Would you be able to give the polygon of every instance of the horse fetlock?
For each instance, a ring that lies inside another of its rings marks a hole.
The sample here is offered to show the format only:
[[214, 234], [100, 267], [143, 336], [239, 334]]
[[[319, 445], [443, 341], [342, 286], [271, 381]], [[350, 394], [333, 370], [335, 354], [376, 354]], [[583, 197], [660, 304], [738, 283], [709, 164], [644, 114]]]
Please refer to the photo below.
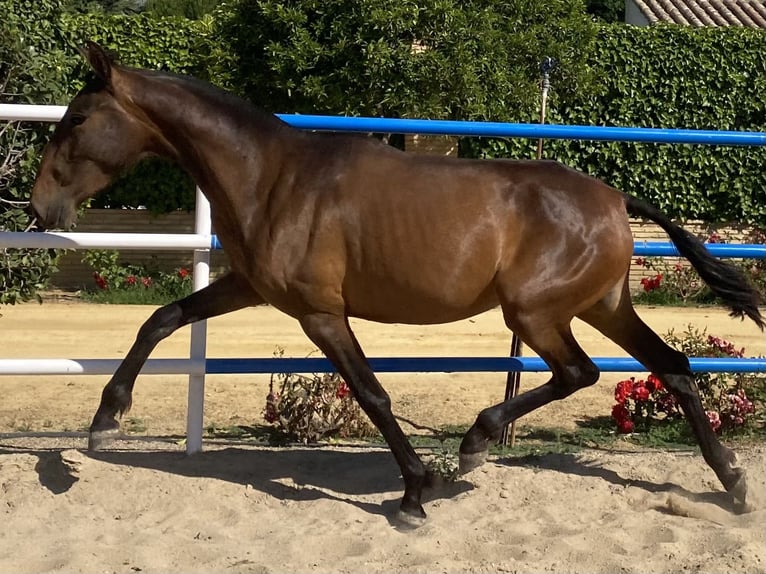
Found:
[[120, 430], [118, 426], [117, 428], [93, 431], [92, 429], [89, 433], [88, 448], [89, 451], [97, 451], [106, 449], [112, 442], [120, 436]]

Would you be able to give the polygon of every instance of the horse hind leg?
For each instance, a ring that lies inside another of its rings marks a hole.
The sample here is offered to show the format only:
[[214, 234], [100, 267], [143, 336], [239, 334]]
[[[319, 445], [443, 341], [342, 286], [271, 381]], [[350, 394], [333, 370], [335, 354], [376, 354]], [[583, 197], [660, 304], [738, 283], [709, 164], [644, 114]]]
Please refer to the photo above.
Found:
[[687, 419], [700, 446], [703, 458], [716, 474], [726, 490], [731, 494], [738, 510], [745, 510], [747, 489], [744, 469], [736, 466], [736, 456], [733, 451], [721, 444], [711, 426], [701, 401], [697, 386], [693, 378], [688, 359], [685, 354], [670, 347], [648, 326], [637, 315], [631, 303], [626, 281], [618, 289], [585, 312], [577, 316], [597, 329], [620, 346], [656, 375], [677, 399]]
[[483, 410], [462, 440], [460, 448], [460, 473], [466, 473], [484, 462], [490, 442], [497, 440], [508, 424], [522, 416], [552, 401], [563, 399], [578, 390], [596, 383], [599, 377], [599, 370], [582, 349], [572, 335], [569, 320], [562, 323], [549, 323], [541, 316], [537, 317], [529, 315], [522, 321], [506, 312], [505, 316], [507, 324], [520, 338], [543, 358], [552, 371], [552, 377], [548, 382], [508, 400]]

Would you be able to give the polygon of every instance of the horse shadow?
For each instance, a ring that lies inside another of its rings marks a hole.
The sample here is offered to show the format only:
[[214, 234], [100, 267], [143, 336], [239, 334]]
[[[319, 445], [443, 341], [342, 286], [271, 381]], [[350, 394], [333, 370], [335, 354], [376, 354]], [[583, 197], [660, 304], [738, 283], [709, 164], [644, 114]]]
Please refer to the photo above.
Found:
[[[243, 445], [212, 449], [190, 455], [182, 451], [119, 449], [92, 452], [80, 450], [82, 460], [90, 459], [117, 466], [140, 468], [192, 478], [207, 478], [238, 484], [281, 500], [304, 501], [327, 499], [352, 505], [370, 514], [385, 516], [393, 526], [402, 526], [395, 520], [403, 489], [400, 471], [391, 453], [387, 449], [373, 450], [367, 448], [335, 450], [331, 447], [293, 446], [282, 448], [254, 448]], [[65, 456], [67, 449], [35, 450], [0, 450], [0, 454], [25, 452], [39, 457], [35, 468], [40, 484], [54, 494], [62, 494], [71, 488], [84, 473]], [[437, 482], [424, 490], [422, 503], [451, 498], [474, 488], [466, 479], [453, 482]], [[381, 502], [364, 500], [366, 496], [391, 494]]]
[[[730, 513], [737, 513], [734, 501], [729, 493], [723, 491], [711, 492], [693, 492], [676, 483], [666, 482], [654, 482], [642, 479], [625, 478], [615, 471], [605, 467], [595, 461], [584, 459], [576, 453], [550, 453], [538, 455], [527, 455], [519, 457], [503, 457], [496, 460], [497, 464], [510, 467], [520, 467], [544, 469], [584, 477], [592, 477], [599, 478], [610, 484], [624, 488], [629, 486], [639, 488], [649, 493], [656, 494], [666, 493], [680, 496], [691, 502], [715, 505]], [[656, 510], [666, 513], [672, 513], [669, 509], [663, 506], [658, 506]]]
[[[242, 485], [280, 500], [303, 501], [327, 499], [352, 505], [370, 514], [385, 516], [393, 525], [404, 485], [399, 470], [389, 450], [367, 448], [336, 450], [331, 447], [294, 446], [282, 448], [257, 448], [236, 445], [217, 448], [190, 455], [182, 451], [158, 450], [116, 449], [92, 452], [80, 451], [83, 457], [117, 466], [141, 468], [193, 478], [208, 478]], [[595, 477], [620, 487], [632, 486], [654, 494], [663, 493], [679, 495], [692, 502], [713, 504], [729, 512], [735, 512], [731, 497], [725, 492], [693, 492], [675, 483], [627, 478], [597, 462], [588, 460], [575, 453], [550, 453], [541, 455], [501, 456], [491, 462], [500, 466], [535, 468], [586, 477]], [[7, 450], [0, 448], [0, 454], [24, 452], [39, 457], [35, 468], [41, 485], [56, 495], [66, 492], [79, 480], [79, 472], [61, 455], [66, 449], [17, 449]], [[468, 480], [460, 479], [454, 482], [442, 482], [424, 490], [423, 503], [452, 498], [475, 488]], [[391, 493], [381, 502], [363, 500], [365, 496]]]

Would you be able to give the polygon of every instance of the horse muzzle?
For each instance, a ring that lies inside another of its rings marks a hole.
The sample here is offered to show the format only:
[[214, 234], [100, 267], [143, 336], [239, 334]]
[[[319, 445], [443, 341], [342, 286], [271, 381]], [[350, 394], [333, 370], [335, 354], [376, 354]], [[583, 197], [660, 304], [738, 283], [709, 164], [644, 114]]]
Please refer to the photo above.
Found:
[[48, 229], [62, 229], [67, 230], [72, 228], [76, 221], [76, 211], [73, 206], [69, 206], [64, 202], [42, 202], [35, 198], [34, 193], [28, 208], [30, 216], [36, 218], [37, 222], [37, 227], [39, 231], [44, 231]]

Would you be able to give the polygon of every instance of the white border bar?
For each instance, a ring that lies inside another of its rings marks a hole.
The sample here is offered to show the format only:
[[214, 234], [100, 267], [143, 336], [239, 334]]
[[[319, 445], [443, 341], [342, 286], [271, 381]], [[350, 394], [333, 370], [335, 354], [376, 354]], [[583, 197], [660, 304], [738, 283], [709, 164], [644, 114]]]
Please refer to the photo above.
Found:
[[[69, 374], [98, 375], [112, 375], [122, 361], [121, 359], [41, 359], [28, 358], [24, 359], [0, 359], [0, 375], [65, 375]], [[139, 374], [146, 375], [173, 374], [205, 374], [205, 359], [149, 359]]]
[[106, 233], [60, 232], [1, 232], [0, 237], [0, 248], [80, 249], [121, 249], [146, 250], [209, 249], [211, 245], [211, 236], [200, 234]]
[[21, 104], [0, 104], [0, 120], [11, 121], [34, 121], [57, 122], [62, 118], [68, 106], [41, 105]]

